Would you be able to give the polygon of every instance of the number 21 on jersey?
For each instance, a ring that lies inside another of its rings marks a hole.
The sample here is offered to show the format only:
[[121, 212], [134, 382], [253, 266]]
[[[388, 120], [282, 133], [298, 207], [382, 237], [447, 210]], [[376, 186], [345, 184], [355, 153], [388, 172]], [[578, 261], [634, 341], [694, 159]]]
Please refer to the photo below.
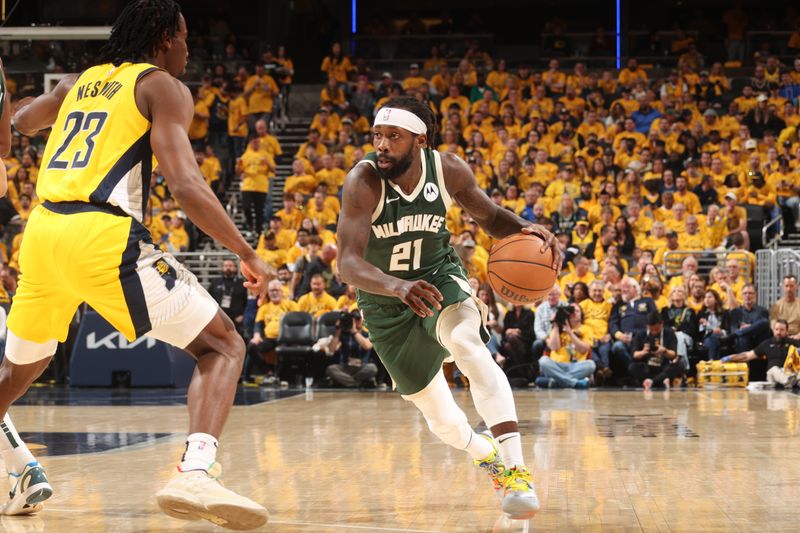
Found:
[[409, 260], [411, 260], [411, 266], [412, 270], [418, 270], [421, 264], [422, 242], [422, 238], [398, 244], [393, 247], [390, 262], [389, 271], [409, 271]]
[[[48, 165], [47, 169], [81, 169], [88, 165], [95, 147], [94, 139], [99, 134], [107, 119], [108, 113], [104, 111], [95, 111], [87, 113], [80, 111], [73, 111], [66, 117], [64, 131], [68, 132], [62, 143], [56, 151]], [[74, 146], [65, 159], [61, 159], [78, 134], [86, 131], [90, 132], [84, 137], [83, 145]], [[69, 161], [70, 153], [74, 153], [74, 157]]]

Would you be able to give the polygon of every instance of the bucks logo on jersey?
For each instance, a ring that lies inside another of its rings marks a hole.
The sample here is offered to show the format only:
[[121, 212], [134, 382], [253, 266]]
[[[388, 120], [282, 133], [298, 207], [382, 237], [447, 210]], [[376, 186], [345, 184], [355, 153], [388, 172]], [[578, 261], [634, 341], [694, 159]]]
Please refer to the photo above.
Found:
[[[458, 260], [453, 249], [449, 244], [450, 236], [445, 223], [446, 213], [452, 202], [445, 186], [440, 154], [433, 149], [421, 149], [422, 175], [416, 189], [407, 195], [390, 180], [381, 179], [381, 198], [372, 216], [371, 232], [364, 258], [387, 274], [404, 279], [416, 280], [434, 275], [442, 264]], [[377, 155], [372, 151], [359, 163], [376, 166]]]

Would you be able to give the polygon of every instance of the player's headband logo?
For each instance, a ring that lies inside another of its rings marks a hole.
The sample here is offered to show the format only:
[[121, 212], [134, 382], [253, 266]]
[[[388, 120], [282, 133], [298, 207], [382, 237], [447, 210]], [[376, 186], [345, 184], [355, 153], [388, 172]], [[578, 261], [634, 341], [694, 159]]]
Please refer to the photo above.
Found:
[[387, 107], [381, 110], [375, 120], [374, 126], [385, 125], [400, 127], [407, 130], [416, 135], [425, 134], [427, 131], [427, 126], [418, 116], [411, 112], [404, 109]]

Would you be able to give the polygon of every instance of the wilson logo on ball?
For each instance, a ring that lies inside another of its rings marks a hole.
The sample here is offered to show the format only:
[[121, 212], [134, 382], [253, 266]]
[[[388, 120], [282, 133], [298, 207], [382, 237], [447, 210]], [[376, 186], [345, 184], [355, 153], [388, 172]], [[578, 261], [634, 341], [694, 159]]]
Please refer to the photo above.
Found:
[[525, 295], [516, 293], [505, 285], [502, 285], [500, 289], [500, 293], [504, 296], [511, 300], [521, 302], [528, 302], [532, 300]]

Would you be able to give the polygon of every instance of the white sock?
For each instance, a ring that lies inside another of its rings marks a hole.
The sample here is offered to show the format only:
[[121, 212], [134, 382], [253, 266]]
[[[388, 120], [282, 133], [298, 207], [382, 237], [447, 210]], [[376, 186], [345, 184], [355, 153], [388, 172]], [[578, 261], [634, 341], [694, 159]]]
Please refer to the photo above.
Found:
[[28, 464], [37, 462], [20, 437], [8, 414], [7, 413], [0, 424], [0, 430], [2, 430], [2, 435], [0, 435], [0, 453], [6, 466], [6, 470], [10, 473], [20, 474]]
[[507, 468], [513, 468], [517, 466], [524, 466], [523, 456], [521, 442], [521, 437], [519, 432], [510, 432], [494, 438], [499, 450], [504, 463]]
[[465, 449], [472, 457], [474, 460], [481, 461], [489, 456], [493, 450], [491, 443], [486, 439], [473, 431], [469, 441]]
[[217, 439], [211, 435], [203, 433], [195, 433], [188, 435], [186, 443], [186, 448], [181, 461], [178, 467], [179, 471], [184, 472], [195, 470], [203, 470], [207, 471], [215, 462], [218, 445]]

